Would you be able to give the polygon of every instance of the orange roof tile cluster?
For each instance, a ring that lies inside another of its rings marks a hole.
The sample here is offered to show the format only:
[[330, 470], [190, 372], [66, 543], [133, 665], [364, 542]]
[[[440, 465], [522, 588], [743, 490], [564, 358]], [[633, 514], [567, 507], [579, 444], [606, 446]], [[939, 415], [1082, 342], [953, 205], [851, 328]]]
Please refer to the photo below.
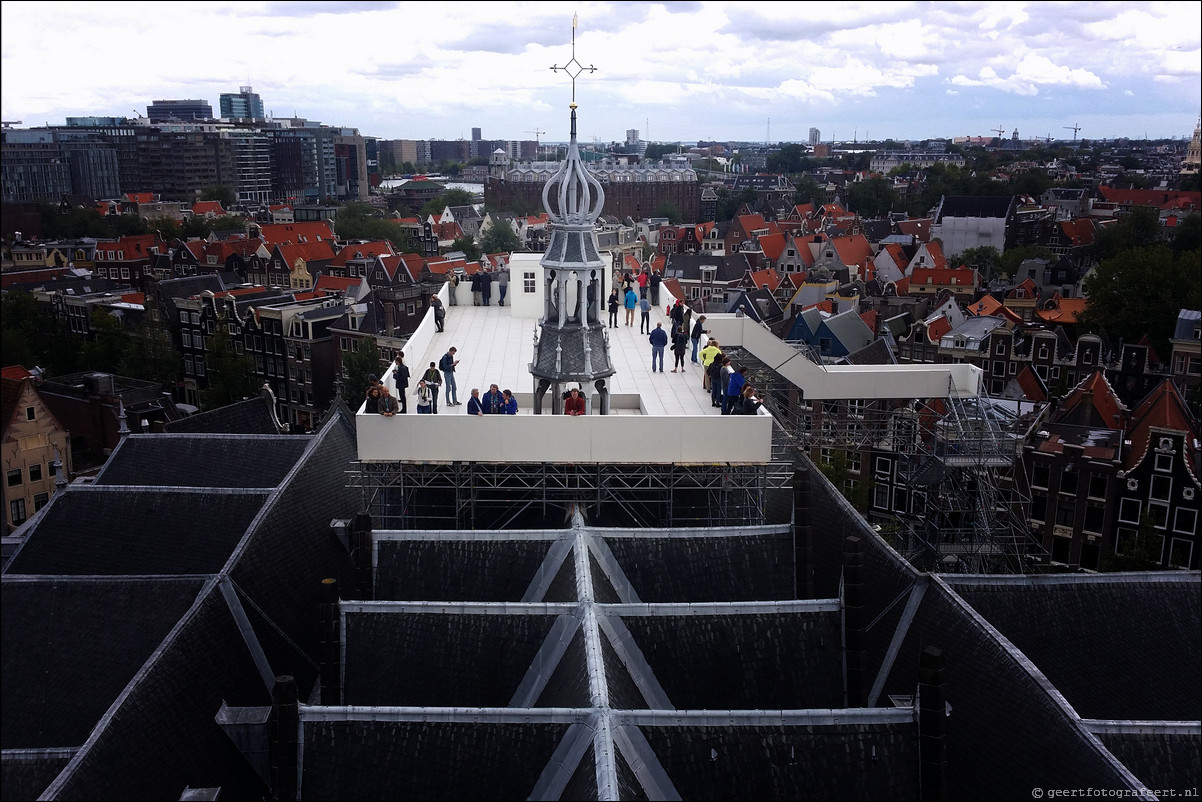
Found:
[[227, 214], [219, 201], [212, 200], [210, 201], [199, 201], [194, 204], [191, 210], [194, 216], [203, 216], [211, 213], [217, 216], [222, 216]]
[[[1064, 397], [1056, 414], [1057, 420], [1065, 420], [1075, 416], [1078, 421], [1090, 421], [1089, 425], [1099, 422], [1106, 428], [1120, 430], [1125, 426], [1123, 413], [1126, 409], [1105, 376], [1103, 371], [1097, 370], [1084, 379]], [[1090, 410], [1082, 410], [1081, 406], [1087, 403], [1093, 406]]]
[[773, 292], [780, 286], [781, 280], [780, 276], [775, 269], [770, 268], [766, 268], [752, 273], [751, 272], [750, 277], [756, 288], [765, 288]]
[[1097, 229], [1090, 218], [1079, 218], [1077, 219], [1061, 221], [1060, 226], [1062, 232], [1073, 247], [1085, 247], [1091, 245], [1096, 239]]
[[149, 192], [132, 192], [123, 194], [123, 200], [130, 203], [147, 204], [154, 202], [154, 194]]
[[1068, 299], [1060, 298], [1058, 292], [1051, 303], [1055, 305], [1037, 310], [1036, 314], [1042, 320], [1049, 323], [1075, 324], [1087, 305], [1087, 300], [1083, 298], [1072, 298]]
[[943, 336], [947, 334], [952, 328], [952, 323], [946, 316], [942, 315], [927, 324], [926, 331], [928, 342], [935, 345], [939, 344]]
[[294, 267], [297, 259], [307, 262], [312, 261], [331, 260], [334, 255], [333, 241], [327, 240], [295, 244], [291, 243], [277, 245], [275, 251], [290, 270]]
[[22, 366], [18, 365], [13, 365], [0, 369], [0, 377], [15, 381], [19, 381], [32, 376], [30, 372]]
[[863, 234], [856, 234], [831, 238], [830, 242], [834, 247], [844, 265], [864, 267], [871, 263], [874, 256], [871, 245]]
[[314, 292], [329, 294], [334, 293], [345, 294], [362, 283], [362, 278], [341, 277], [326, 275], [321, 275], [314, 286]]
[[977, 287], [976, 272], [968, 268], [915, 268], [910, 275], [910, 284], [912, 288], [924, 286], [945, 287], [953, 287], [957, 289], [971, 289]]
[[334, 232], [327, 221], [312, 221], [308, 222], [275, 224], [264, 224], [260, 226], [260, 235], [263, 240], [270, 245], [289, 243], [296, 243], [315, 242], [335, 239]]
[[1097, 190], [1104, 200], [1124, 205], [1174, 209], [1183, 208], [1202, 209], [1202, 192], [1194, 191], [1177, 191], [1134, 189], [1117, 189], [1101, 185]]
[[331, 267], [344, 267], [348, 261], [354, 259], [369, 258], [377, 256], [391, 255], [394, 251], [390, 242], [383, 240], [354, 245], [344, 246], [334, 257], [330, 263]]

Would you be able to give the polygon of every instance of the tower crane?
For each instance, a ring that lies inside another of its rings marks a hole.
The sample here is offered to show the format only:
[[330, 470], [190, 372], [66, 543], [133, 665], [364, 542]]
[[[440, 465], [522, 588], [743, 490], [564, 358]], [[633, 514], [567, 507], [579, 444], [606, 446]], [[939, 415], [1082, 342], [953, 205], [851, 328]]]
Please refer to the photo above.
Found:
[[998, 138], [1001, 139], [1005, 132], [1005, 130], [999, 126], [998, 128], [988, 129], [998, 134]]
[[1064, 128], [1067, 130], [1071, 130], [1074, 132], [1073, 141], [1075, 144], [1077, 132], [1081, 130], [1079, 124], [1074, 124], [1074, 126], [1065, 126]]

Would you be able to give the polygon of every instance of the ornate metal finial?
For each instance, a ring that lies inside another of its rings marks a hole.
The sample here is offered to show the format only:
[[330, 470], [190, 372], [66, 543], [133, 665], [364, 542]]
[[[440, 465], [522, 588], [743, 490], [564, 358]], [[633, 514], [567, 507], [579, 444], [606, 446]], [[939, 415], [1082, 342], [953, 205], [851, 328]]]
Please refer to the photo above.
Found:
[[552, 71], [564, 71], [568, 74], [572, 81], [572, 99], [571, 108], [576, 108], [575, 97], [575, 92], [576, 78], [584, 72], [595, 72], [597, 68], [591, 64], [586, 68], [576, 60], [575, 53], [575, 36], [577, 24], [577, 16], [574, 14], [572, 22], [572, 59], [563, 66], [551, 66]]

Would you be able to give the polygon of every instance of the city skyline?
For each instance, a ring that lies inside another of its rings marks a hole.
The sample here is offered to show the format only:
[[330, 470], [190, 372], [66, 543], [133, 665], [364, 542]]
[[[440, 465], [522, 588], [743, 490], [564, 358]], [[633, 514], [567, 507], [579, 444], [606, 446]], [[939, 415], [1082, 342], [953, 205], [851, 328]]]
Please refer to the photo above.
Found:
[[855, 4], [823, 8], [819, 19], [810, 5], [767, 6], [759, 3], [521, 3], [507, 7], [501, 20], [494, 3], [209, 3], [172, 6], [172, 14], [148, 18], [141, 3], [78, 4], [13, 1], [2, 3], [2, 118], [26, 127], [62, 124], [68, 116], [134, 116], [159, 99], [201, 99], [217, 109], [219, 96], [252, 85], [271, 117], [303, 117], [382, 139], [468, 139], [477, 126], [485, 139], [562, 141], [572, 82], [549, 68], [572, 59], [572, 13], [578, 14], [575, 55], [582, 66], [598, 68], [577, 80], [581, 141], [624, 141], [630, 128], [649, 141], [805, 142], [813, 126], [824, 140], [920, 139], [1021, 134], [1022, 139], [1188, 138], [1197, 124], [1202, 83], [1202, 5], [1195, 3], [1073, 3]]

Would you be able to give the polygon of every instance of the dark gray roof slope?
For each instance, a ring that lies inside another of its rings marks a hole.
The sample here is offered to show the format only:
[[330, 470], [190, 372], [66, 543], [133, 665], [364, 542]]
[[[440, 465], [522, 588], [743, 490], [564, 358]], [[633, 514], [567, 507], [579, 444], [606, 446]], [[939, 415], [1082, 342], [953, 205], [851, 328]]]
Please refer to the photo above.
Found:
[[153, 488], [69, 486], [68, 492], [56, 496], [37, 529], [12, 558], [5, 575], [137, 575], [206, 574], [220, 572], [267, 499], [266, 492], [235, 492], [211, 493]]
[[1037, 665], [1082, 717], [1096, 719], [1167, 720], [1202, 720], [1202, 634], [1197, 625], [1202, 613], [1202, 599], [1196, 574], [1157, 573], [1083, 576], [998, 577], [948, 578], [953, 589]]
[[244, 488], [270, 488], [279, 485], [310, 443], [305, 439], [288, 435], [198, 435], [167, 438], [156, 435], [130, 435], [113, 455], [96, 478], [97, 485], [137, 485]]
[[1098, 737], [1109, 750], [1124, 763], [1148, 789], [1181, 789], [1197, 787], [1202, 779], [1202, 733], [1169, 732], [1159, 731], [1154, 727], [1144, 726], [1130, 731], [1098, 733]]
[[170, 433], [279, 434], [280, 432], [272, 415], [267, 401], [261, 396], [257, 396], [209, 411], [200, 413], [168, 423], [165, 428]]
[[26, 632], [19, 649], [6, 642], [3, 671], [0, 675], [4, 701], [0, 713], [3, 723], [2, 748], [81, 747], [93, 727], [197, 598], [205, 582], [200, 578], [166, 581], [121, 578], [107, 579], [63, 579], [53, 582], [7, 579], [0, 587], [0, 619], [5, 633]]
[[[263, 459], [257, 472], [236, 466], [236, 451], [221, 437], [161, 434], [129, 436], [117, 447], [101, 484], [71, 486], [31, 521], [29, 535], [2, 578], [3, 648], [3, 786], [5, 798], [179, 799], [186, 788], [219, 788], [222, 799], [262, 799], [269, 794], [264, 779], [216, 719], [223, 706], [257, 709], [269, 704], [275, 676], [292, 675], [308, 699], [317, 678], [315, 612], [321, 579], [333, 576], [353, 593], [353, 575], [346, 551], [331, 530], [331, 518], [350, 517], [358, 510], [359, 490], [348, 486], [345, 472], [355, 454], [353, 422], [336, 412], [315, 435], [241, 440], [244, 460]], [[249, 490], [212, 485], [235, 479], [262, 486]], [[155, 478], [182, 483], [177, 487], [154, 486]], [[179, 465], [164, 464], [174, 448], [180, 456]]]

